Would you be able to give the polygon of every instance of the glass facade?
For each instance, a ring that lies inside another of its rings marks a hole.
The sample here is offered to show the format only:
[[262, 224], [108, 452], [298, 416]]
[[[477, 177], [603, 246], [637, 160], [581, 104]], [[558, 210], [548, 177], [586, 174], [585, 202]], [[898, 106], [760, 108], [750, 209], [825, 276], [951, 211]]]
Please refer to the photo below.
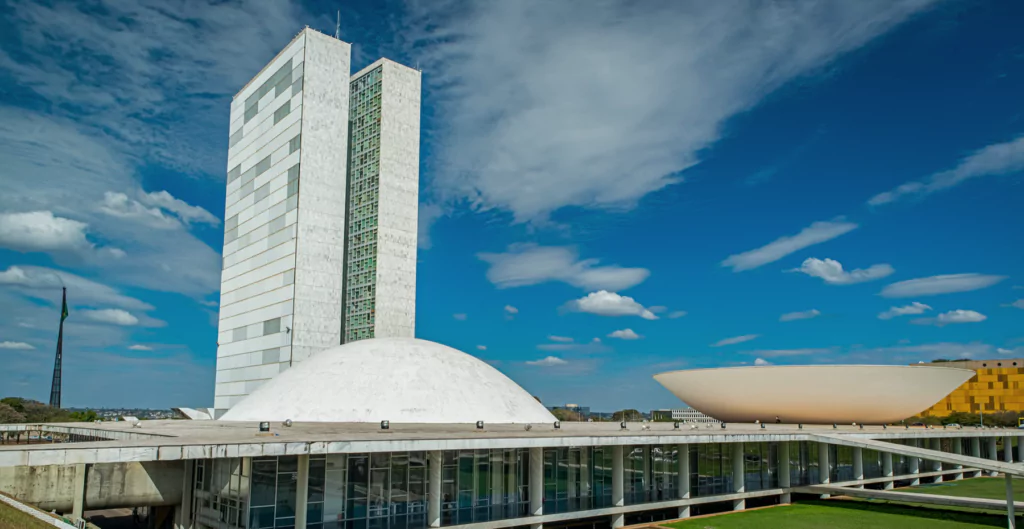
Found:
[[[743, 443], [742, 455], [743, 476], [736, 476], [735, 443], [694, 443], [681, 455], [677, 445], [623, 445], [623, 500], [627, 506], [678, 499], [680, 457], [689, 457], [691, 497], [703, 497], [732, 494], [737, 480], [742, 480], [747, 492], [779, 488], [780, 458], [789, 458], [790, 486], [817, 484], [822, 471], [834, 482], [854, 480], [853, 448], [794, 440], [785, 451], [782, 444], [771, 442]], [[428, 525], [429, 456], [427, 452], [310, 455], [306, 496], [307, 527], [315, 529], [426, 529]], [[226, 458], [195, 461], [192, 511], [200, 529], [294, 529], [299, 487], [299, 456]], [[441, 451], [440, 515], [442, 527], [530, 516], [530, 452], [527, 448]], [[542, 455], [543, 514], [554, 514], [612, 507], [613, 446], [543, 448]], [[863, 448], [862, 455], [865, 478], [883, 478], [883, 453]], [[892, 454], [894, 476], [906, 476], [910, 470], [910, 458]], [[819, 469], [819, 450], [828, 450], [829, 468]], [[951, 452], [953, 443], [962, 442], [962, 449], [970, 450], [970, 441], [948, 440], [942, 448]], [[922, 461], [921, 472], [930, 470]]]
[[374, 337], [377, 258], [377, 231], [379, 195], [382, 69], [378, 66], [350, 83], [350, 139], [346, 249], [344, 321], [344, 343]]
[[496, 449], [492, 450], [477, 450], [443, 451], [442, 456], [442, 498], [441, 503], [442, 525], [462, 524], [525, 516], [529, 514], [529, 449]]

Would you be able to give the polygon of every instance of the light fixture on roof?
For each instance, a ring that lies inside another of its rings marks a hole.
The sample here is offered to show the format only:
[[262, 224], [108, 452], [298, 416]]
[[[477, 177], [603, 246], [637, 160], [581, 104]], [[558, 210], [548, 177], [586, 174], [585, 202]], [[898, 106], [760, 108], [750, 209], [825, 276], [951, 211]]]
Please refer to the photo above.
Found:
[[675, 430], [676, 429], [680, 429], [680, 423], [679, 421], [675, 421], [673, 426]]
[[380, 426], [381, 430], [389, 430], [390, 426], [390, 424], [388, 420], [385, 420], [381, 421]]
[[621, 421], [620, 424], [620, 429], [625, 430], [627, 429], [627, 425], [626, 421]]
[[837, 424], [835, 423], [833, 423], [833, 429], [837, 429]]
[[798, 423], [798, 429], [803, 429], [803, 427], [802, 423]]
[[882, 426], [883, 430], [887, 429], [887, 425], [883, 424]]
[[864, 428], [863, 424], [859, 424], [858, 427], [859, 425], [859, 429], [863, 430]]
[[484, 429], [484, 421], [480, 420], [479, 420], [477, 421], [476, 422], [476, 428], [480, 430]]
[[554, 429], [558, 430], [559, 428], [560, 430], [560, 421], [555, 421], [553, 425], [554, 425]]
[[721, 428], [724, 429], [726, 428], [726, 423], [724, 422], [721, 423]]
[[293, 424], [291, 419], [286, 419], [283, 423], [283, 425], [287, 427], [291, 427], [292, 425]]
[[265, 422], [259, 422], [259, 431], [262, 433], [266, 433], [270, 431], [270, 422], [263, 421]]
[[764, 423], [760, 423], [760, 429], [765, 429], [765, 425]]

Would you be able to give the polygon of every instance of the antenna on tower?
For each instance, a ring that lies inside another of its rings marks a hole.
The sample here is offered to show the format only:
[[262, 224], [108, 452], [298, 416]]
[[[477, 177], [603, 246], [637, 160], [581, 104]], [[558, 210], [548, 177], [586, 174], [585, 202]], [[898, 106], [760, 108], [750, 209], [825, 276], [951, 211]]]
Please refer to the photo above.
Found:
[[337, 13], [337, 18], [336, 27], [335, 38], [340, 40], [340, 10], [338, 10]]

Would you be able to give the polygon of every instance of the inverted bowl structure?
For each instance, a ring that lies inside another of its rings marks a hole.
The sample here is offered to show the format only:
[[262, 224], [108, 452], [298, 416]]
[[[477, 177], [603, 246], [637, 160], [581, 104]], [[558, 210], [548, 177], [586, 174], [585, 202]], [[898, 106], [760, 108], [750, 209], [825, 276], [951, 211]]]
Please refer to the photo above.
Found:
[[974, 375], [972, 370], [943, 367], [923, 366], [817, 365], [813, 366], [763, 366], [673, 371], [654, 375], [655, 379], [688, 405], [710, 416], [725, 422], [773, 422], [819, 424], [882, 424], [895, 422], [912, 416], [932, 406]]

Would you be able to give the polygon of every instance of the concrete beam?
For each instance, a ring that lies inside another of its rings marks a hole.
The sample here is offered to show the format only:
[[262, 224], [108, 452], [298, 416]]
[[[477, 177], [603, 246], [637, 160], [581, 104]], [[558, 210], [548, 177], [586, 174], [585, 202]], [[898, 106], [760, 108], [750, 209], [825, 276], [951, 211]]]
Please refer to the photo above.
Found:
[[[309, 454], [304, 455], [299, 455], [297, 459], [296, 493], [295, 522], [295, 527], [305, 528], [307, 525], [309, 470]], [[316, 523], [322, 520], [315, 520]]]
[[[861, 489], [822, 485], [812, 485], [794, 488], [794, 492], [810, 494], [820, 494], [827, 493], [835, 495], [839, 495], [915, 503], [929, 504], [990, 510], [1003, 511], [1007, 509], [1006, 501], [1000, 500], [960, 497], [915, 493], [900, 491], [888, 491], [873, 489]], [[1015, 506], [1019, 508], [1024, 507], [1024, 503], [1016, 502]]]
[[442, 476], [443, 460], [441, 451], [430, 451], [428, 454], [428, 514], [427, 518], [428, 526], [436, 528], [441, 526]]
[[[622, 446], [613, 446], [612, 467], [612, 505], [615, 507], [621, 507], [625, 506], [624, 499], [624, 451]], [[619, 528], [624, 526], [624, 513], [617, 512], [611, 516], [611, 527], [614, 529]]]
[[[743, 443], [734, 443], [732, 452], [733, 474], [733, 492], [738, 493], [745, 493], [745, 455]], [[733, 511], [745, 510], [745, 499], [741, 498], [733, 501]]]
[[[790, 442], [781, 442], [778, 444], [779, 454], [779, 486], [787, 490], [791, 485], [790, 456]], [[789, 492], [784, 492], [779, 501], [784, 504], [791, 503], [791, 496]]]
[[[529, 503], [531, 516], [539, 516], [543, 514], [543, 499], [544, 473], [543, 448], [529, 448], [529, 462], [530, 466], [529, 479], [529, 491], [530, 499]], [[536, 524], [531, 524], [531, 529], [542, 529], [542, 524], [538, 523]], [[621, 466], [621, 456], [620, 458], [620, 468]]]
[[75, 464], [74, 481], [74, 495], [72, 501], [72, 516], [77, 519], [82, 519], [83, 517], [86, 494], [87, 472], [87, 464]]
[[869, 439], [846, 436], [815, 434], [814, 436], [821, 442], [844, 446], [859, 447], [898, 454], [954, 464], [959, 464], [997, 472], [1003, 472], [1018, 476], [1024, 476], [1024, 468], [1016, 465], [1003, 462], [954, 454], [899, 444], [883, 442]]
[[[677, 446], [678, 462], [677, 487], [679, 495], [679, 499], [689, 499], [691, 495], [689, 444], [681, 444]], [[686, 518], [690, 517], [690, 506], [686, 505], [678, 508], [678, 518]]]

